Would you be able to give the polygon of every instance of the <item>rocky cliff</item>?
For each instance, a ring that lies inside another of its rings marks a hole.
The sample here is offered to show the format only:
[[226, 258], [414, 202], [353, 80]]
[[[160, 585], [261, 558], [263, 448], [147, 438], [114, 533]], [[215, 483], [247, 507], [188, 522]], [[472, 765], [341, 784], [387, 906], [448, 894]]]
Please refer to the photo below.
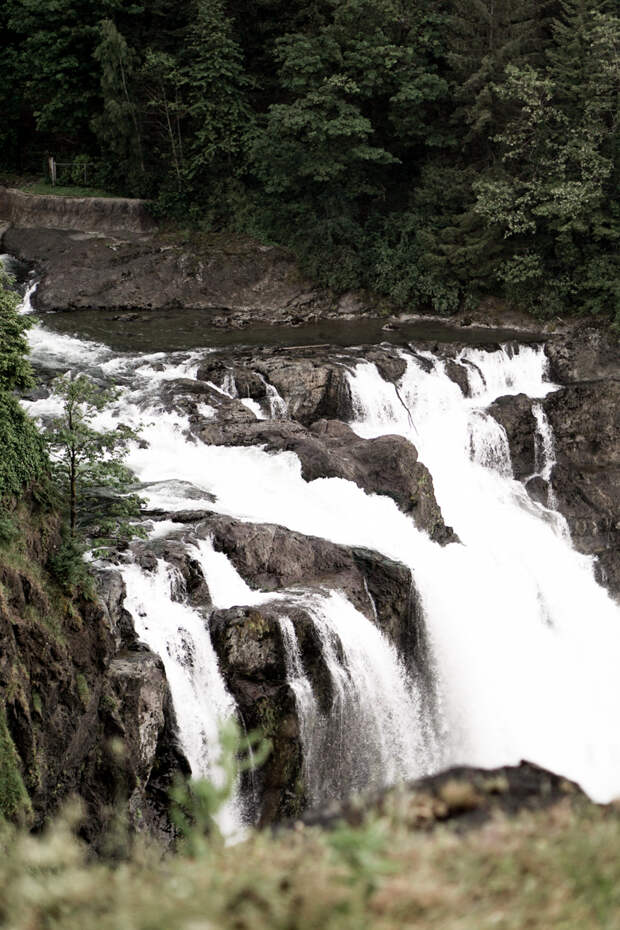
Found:
[[49, 571], [49, 556], [59, 544], [59, 521], [51, 511], [29, 496], [19, 503], [3, 502], [6, 517], [19, 528], [19, 536], [2, 542], [0, 549], [0, 735], [0, 783], [13, 785], [12, 793], [0, 790], [0, 813], [40, 828], [68, 797], [77, 794], [87, 805], [82, 834], [96, 846], [104, 843], [108, 829], [118, 815], [127, 816], [131, 827], [170, 841], [172, 830], [168, 818], [168, 789], [175, 773], [187, 771], [187, 765], [177, 746], [175, 717], [161, 660], [138, 642], [122, 605], [124, 593], [120, 576], [106, 570], [97, 577], [98, 596], [70, 597]]
[[372, 312], [372, 306], [359, 295], [350, 294], [339, 297], [314, 287], [299, 271], [292, 255], [281, 248], [264, 245], [246, 238], [212, 235], [184, 242], [181, 235], [135, 232], [133, 223], [115, 228], [117, 221], [113, 212], [100, 223], [98, 211], [71, 228], [71, 198], [43, 198], [68, 203], [59, 220], [51, 208], [39, 213], [35, 204], [21, 215], [18, 224], [13, 222], [14, 211], [0, 199], [0, 218], [6, 225], [2, 238], [2, 250], [37, 266], [40, 279], [36, 300], [37, 308], [44, 311], [93, 309], [119, 311], [202, 310], [206, 326], [242, 327], [263, 322], [299, 323], [321, 318], [345, 318]]
[[620, 595], [620, 349], [617, 338], [607, 330], [583, 324], [570, 333], [553, 336], [546, 343], [550, 379], [559, 385], [559, 390], [549, 394], [542, 405], [553, 432], [556, 460], [548, 483], [531, 477], [535, 470], [536, 448], [536, 424], [530, 399], [522, 395], [499, 398], [490, 410], [507, 431], [516, 478], [524, 481], [531, 495], [546, 502], [549, 489], [553, 493], [558, 509], [566, 517], [574, 545], [584, 554], [596, 556], [598, 578], [616, 597]]

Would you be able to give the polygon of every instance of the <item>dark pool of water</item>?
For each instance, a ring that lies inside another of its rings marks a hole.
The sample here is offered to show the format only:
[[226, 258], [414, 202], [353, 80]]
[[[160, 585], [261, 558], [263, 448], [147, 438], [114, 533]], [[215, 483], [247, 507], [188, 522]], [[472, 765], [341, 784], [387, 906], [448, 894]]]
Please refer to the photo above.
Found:
[[514, 329], [456, 325], [447, 320], [431, 317], [390, 324], [380, 318], [364, 318], [353, 320], [328, 320], [296, 326], [262, 324], [240, 329], [225, 329], [208, 325], [206, 312], [188, 310], [122, 313], [106, 311], [80, 310], [42, 314], [41, 319], [47, 327], [59, 332], [106, 344], [115, 351], [144, 352], [175, 351], [206, 347], [218, 348], [271, 346], [287, 347], [371, 345], [386, 342], [397, 345], [410, 343], [464, 343], [470, 345], [495, 345], [502, 342], [518, 341], [523, 343], [541, 341], [541, 334]]

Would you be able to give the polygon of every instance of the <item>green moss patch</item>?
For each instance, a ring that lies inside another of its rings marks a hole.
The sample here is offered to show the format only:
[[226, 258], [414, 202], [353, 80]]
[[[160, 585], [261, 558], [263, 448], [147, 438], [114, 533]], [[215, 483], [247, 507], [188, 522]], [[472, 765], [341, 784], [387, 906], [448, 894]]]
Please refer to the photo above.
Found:
[[23, 822], [28, 820], [32, 813], [31, 802], [22, 777], [19, 757], [9, 730], [7, 722], [5, 709], [3, 706], [0, 710], [0, 817], [7, 820]]

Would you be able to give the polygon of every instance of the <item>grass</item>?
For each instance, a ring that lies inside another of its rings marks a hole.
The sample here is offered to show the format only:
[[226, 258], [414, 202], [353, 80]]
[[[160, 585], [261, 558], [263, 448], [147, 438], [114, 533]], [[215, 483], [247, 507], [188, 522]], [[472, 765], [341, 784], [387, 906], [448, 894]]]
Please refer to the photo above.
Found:
[[70, 817], [60, 821], [41, 838], [5, 826], [0, 839], [0, 924], [14, 930], [234, 930], [476, 930], [619, 930], [620, 918], [620, 810], [565, 800], [547, 810], [510, 819], [498, 815], [477, 829], [462, 835], [446, 826], [429, 833], [413, 829], [401, 807], [354, 828], [343, 826], [332, 832], [301, 828], [276, 835], [254, 832], [236, 846], [211, 845], [201, 857], [182, 853], [165, 857], [155, 848], [138, 845], [128, 860], [116, 865], [91, 860], [72, 834]]
[[71, 185], [63, 186], [58, 184], [54, 186], [45, 181], [37, 181], [20, 185], [20, 189], [27, 193], [43, 195], [52, 195], [57, 196], [82, 198], [87, 197], [101, 197], [108, 198], [118, 196], [104, 190], [92, 187]]
[[17, 189], [29, 194], [52, 195], [70, 197], [101, 197], [110, 198], [118, 195], [102, 189], [85, 185], [65, 184], [59, 184], [52, 186], [46, 179], [32, 175], [2, 174], [0, 178], [0, 184], [8, 187]]

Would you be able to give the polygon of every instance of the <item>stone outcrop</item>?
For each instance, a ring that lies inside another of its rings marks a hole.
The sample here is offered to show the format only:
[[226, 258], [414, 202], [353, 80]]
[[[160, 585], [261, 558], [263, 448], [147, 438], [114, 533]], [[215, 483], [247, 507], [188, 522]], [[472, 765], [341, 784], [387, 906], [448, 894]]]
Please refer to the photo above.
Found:
[[545, 402], [545, 409], [554, 432], [557, 462], [551, 478], [560, 509], [568, 521], [574, 545], [581, 551], [598, 557], [599, 578], [616, 596], [620, 596], [620, 380], [607, 379], [603, 381], [570, 384], [560, 391], [549, 396]]
[[596, 326], [586, 323], [582, 323], [570, 331], [550, 337], [545, 344], [545, 351], [549, 360], [549, 375], [551, 380], [561, 385], [586, 381], [619, 380], [620, 376], [619, 368], [620, 348], [617, 335], [613, 334], [608, 325]]
[[347, 370], [352, 365], [336, 361], [326, 352], [307, 350], [299, 353], [265, 352], [239, 360], [232, 354], [228, 365], [226, 356], [209, 359], [198, 368], [197, 378], [223, 385], [224, 379], [232, 377], [239, 396], [259, 401], [267, 397], [267, 385], [271, 385], [286, 402], [287, 406], [286, 416], [306, 425], [322, 417], [347, 419], [351, 416], [352, 408], [350, 391], [346, 375]]
[[515, 478], [522, 480], [529, 478], [536, 471], [535, 450], [536, 423], [532, 410], [532, 400], [524, 394], [501, 396], [488, 408], [488, 412], [503, 426], [509, 439], [512, 466]]
[[123, 609], [124, 586], [114, 571], [100, 574], [101, 601], [83, 598], [76, 601], [66, 595], [45, 567], [48, 556], [58, 543], [58, 523], [51, 513], [41, 514], [32, 501], [17, 510], [27, 551], [9, 558], [6, 548], [0, 555], [0, 710], [5, 714], [10, 737], [16, 749], [21, 777], [32, 803], [32, 823], [39, 828], [69, 795], [78, 794], [86, 803], [86, 816], [81, 832], [96, 848], [107, 843], [106, 833], [116, 816], [124, 811], [133, 830], [146, 831], [169, 844], [174, 833], [168, 818], [168, 789], [176, 773], [187, 771], [187, 764], [177, 746], [176, 726], [166, 677], [160, 659], [137, 642], [129, 617]]
[[[435, 497], [432, 478], [426, 466], [419, 461], [415, 446], [403, 437], [391, 435], [368, 439], [360, 437], [343, 420], [353, 416], [352, 404], [346, 372], [357, 360], [351, 355], [347, 365], [316, 355], [310, 359], [282, 353], [265, 353], [259, 357], [214, 356], [198, 366], [197, 380], [179, 379], [164, 383], [159, 393], [166, 408], [188, 414], [192, 434], [208, 445], [259, 446], [271, 452], [293, 451], [300, 460], [302, 477], [307, 481], [323, 478], [342, 478], [354, 482], [366, 492], [390, 497], [402, 511], [411, 516], [417, 527], [441, 544], [458, 541], [453, 530], [446, 525]], [[285, 409], [266, 419], [259, 419], [242, 401], [248, 398], [268, 411], [267, 390], [275, 386]], [[399, 360], [384, 352], [375, 352], [376, 357], [397, 377]], [[233, 397], [223, 393], [223, 388], [241, 395]], [[339, 419], [325, 418], [326, 413]]]
[[[133, 545], [137, 561], [146, 569], [154, 567], [156, 558], [163, 558], [177, 569], [184, 581], [182, 595], [205, 616], [227, 688], [235, 698], [241, 722], [246, 731], [258, 729], [272, 742], [273, 750], [263, 767], [246, 784], [246, 795], [259, 822], [265, 824], [298, 814], [306, 805], [301, 739], [294, 693], [290, 686], [281, 626], [283, 616], [292, 623], [305, 672], [319, 706], [327, 713], [333, 701], [332, 681], [323, 656], [314, 620], [299, 595], [306, 597], [338, 589], [390, 638], [421, 685], [431, 681], [425, 627], [409, 568], [371, 551], [337, 545], [322, 538], [307, 536], [276, 525], [244, 523], [222, 514], [173, 514], [172, 518], [185, 520], [185, 526], [166, 538]], [[225, 553], [248, 586], [275, 596], [264, 604], [215, 609], [190, 544], [208, 537], [216, 550]]]
[[[120, 231], [111, 231], [107, 223], [99, 224], [95, 213], [89, 222], [76, 228], [46, 228], [45, 218], [28, 226], [10, 225], [2, 237], [2, 249], [35, 266], [41, 279], [34, 301], [38, 310], [159, 311], [182, 309], [204, 313], [204, 326], [238, 328], [265, 323], [295, 325], [320, 318], [349, 319], [373, 312], [369, 299], [347, 294], [339, 297], [315, 287], [300, 274], [293, 256], [284, 249], [262, 245], [256, 241], [215, 235], [190, 244], [155, 233], [146, 235], [121, 226]], [[70, 211], [72, 199], [49, 197], [50, 201], [65, 200]], [[0, 219], [10, 219], [11, 212], [3, 216], [0, 203]]]
[[[554, 336], [545, 347], [550, 361], [550, 376], [561, 388], [545, 397], [542, 403], [554, 435], [556, 462], [551, 475], [551, 483], [560, 511], [567, 519], [574, 545], [580, 552], [597, 557], [597, 577], [615, 597], [620, 594], [620, 349], [614, 336], [606, 330], [583, 326], [574, 333]], [[508, 436], [515, 477], [525, 482], [532, 499], [547, 504], [547, 490], [542, 478], [530, 478], [534, 470], [534, 444], [535, 426], [531, 400], [523, 395], [499, 398], [488, 410], [505, 427]]]
[[578, 785], [559, 775], [525, 761], [516, 766], [509, 766], [493, 769], [478, 769], [470, 767], [455, 767], [435, 775], [420, 779], [400, 787], [383, 790], [321, 809], [309, 811], [300, 818], [306, 825], [330, 828], [344, 822], [354, 826], [360, 825], [369, 817], [397, 812], [399, 823], [406, 823], [409, 829], [429, 831], [449, 822], [461, 831], [476, 828], [494, 816], [515, 816], [522, 812], [541, 810], [557, 804], [583, 804], [584, 795]]

